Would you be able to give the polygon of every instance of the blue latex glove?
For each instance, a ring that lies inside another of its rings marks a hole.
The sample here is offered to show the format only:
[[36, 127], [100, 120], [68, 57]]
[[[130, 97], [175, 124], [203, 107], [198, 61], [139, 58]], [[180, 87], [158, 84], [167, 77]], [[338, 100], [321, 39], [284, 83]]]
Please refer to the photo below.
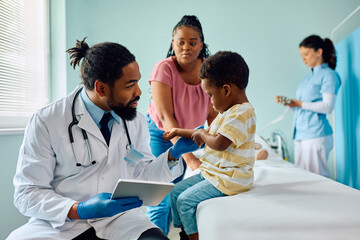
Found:
[[90, 219], [97, 218], [110, 217], [116, 214], [135, 208], [142, 206], [142, 201], [137, 197], [131, 197], [123, 198], [111, 199], [111, 193], [101, 193], [97, 195], [84, 202], [80, 202], [77, 208], [77, 212], [81, 220], [82, 219]]
[[[180, 158], [182, 154], [193, 152], [203, 147], [204, 145], [203, 143], [203, 145], [199, 147], [192, 139], [188, 139], [186, 138], [180, 137], [175, 144], [170, 149], [170, 153], [172, 157], [176, 158]], [[203, 129], [204, 127], [205, 126], [200, 126], [196, 128], [194, 129]]]

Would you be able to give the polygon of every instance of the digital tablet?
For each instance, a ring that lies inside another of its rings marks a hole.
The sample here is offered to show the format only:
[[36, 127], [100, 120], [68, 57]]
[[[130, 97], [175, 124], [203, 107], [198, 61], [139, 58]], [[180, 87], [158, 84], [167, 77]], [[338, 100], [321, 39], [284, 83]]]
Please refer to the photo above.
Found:
[[139, 197], [139, 199], [143, 201], [143, 206], [157, 206], [166, 196], [173, 188], [174, 184], [172, 183], [159, 182], [151, 181], [135, 180], [123, 179], [119, 179], [115, 188], [112, 194], [111, 198], [132, 197]]

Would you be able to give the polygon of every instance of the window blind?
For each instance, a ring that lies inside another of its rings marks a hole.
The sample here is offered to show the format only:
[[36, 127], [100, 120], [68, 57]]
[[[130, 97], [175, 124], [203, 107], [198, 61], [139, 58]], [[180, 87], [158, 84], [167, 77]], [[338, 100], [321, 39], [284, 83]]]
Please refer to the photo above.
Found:
[[48, 8], [46, 0], [0, 0], [0, 129], [21, 128], [25, 126], [29, 118], [36, 110], [45, 105], [48, 101], [48, 44]]

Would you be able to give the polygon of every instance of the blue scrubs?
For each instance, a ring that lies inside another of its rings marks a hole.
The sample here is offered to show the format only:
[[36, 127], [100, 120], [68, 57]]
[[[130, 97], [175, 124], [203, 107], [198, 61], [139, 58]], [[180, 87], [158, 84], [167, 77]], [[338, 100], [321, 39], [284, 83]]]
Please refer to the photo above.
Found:
[[[296, 99], [305, 102], [315, 102], [322, 101], [322, 94], [325, 93], [337, 94], [341, 84], [340, 78], [337, 72], [330, 68], [327, 63], [315, 67], [310, 74], [305, 77], [301, 82], [296, 93]], [[293, 139], [298, 140], [304, 140], [328, 136], [333, 133], [332, 129], [326, 117], [326, 114], [313, 112], [314, 111], [306, 110], [298, 107], [295, 108], [293, 129]]]
[[[326, 177], [330, 176], [327, 165], [328, 156], [333, 147], [333, 142], [332, 135], [333, 131], [326, 117], [326, 114], [314, 112], [297, 107], [295, 109], [293, 131], [293, 138], [295, 139], [294, 150], [295, 159], [294, 160], [295, 164], [300, 167], [315, 173], [320, 174]], [[316, 102], [323, 101], [322, 96], [323, 93], [337, 94], [341, 83], [339, 75], [325, 63], [314, 68], [311, 73], [304, 78], [297, 89], [296, 98], [297, 99], [304, 102]]]
[[[159, 227], [167, 235], [170, 229], [171, 217], [171, 212], [169, 195], [167, 195], [161, 203], [157, 206], [151, 207], [147, 207], [147, 215], [153, 223]], [[174, 145], [170, 141], [166, 141], [163, 139], [163, 135], [165, 132], [159, 129], [147, 113], [146, 118], [150, 134], [150, 146], [153, 154], [156, 158]], [[173, 183], [177, 183], [183, 179], [184, 174], [173, 181]], [[185, 161], [183, 161], [184, 169], [186, 169]]]

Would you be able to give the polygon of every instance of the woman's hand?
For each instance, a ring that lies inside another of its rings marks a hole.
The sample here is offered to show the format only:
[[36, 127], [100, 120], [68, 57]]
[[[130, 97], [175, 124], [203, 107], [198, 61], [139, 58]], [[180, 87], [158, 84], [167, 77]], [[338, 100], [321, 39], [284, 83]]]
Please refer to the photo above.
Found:
[[284, 96], [275, 96], [275, 99], [276, 103], [280, 103], [281, 101], [282, 98], [283, 100]]
[[289, 99], [283, 96], [276, 96], [275, 99], [276, 102], [285, 105], [283, 106], [288, 106], [293, 108], [294, 107], [302, 107], [302, 101], [294, 99]]
[[300, 107], [301, 109], [302, 105], [302, 101], [294, 99], [290, 99], [290, 100], [289, 102], [285, 104], [285, 106], [294, 107]]

